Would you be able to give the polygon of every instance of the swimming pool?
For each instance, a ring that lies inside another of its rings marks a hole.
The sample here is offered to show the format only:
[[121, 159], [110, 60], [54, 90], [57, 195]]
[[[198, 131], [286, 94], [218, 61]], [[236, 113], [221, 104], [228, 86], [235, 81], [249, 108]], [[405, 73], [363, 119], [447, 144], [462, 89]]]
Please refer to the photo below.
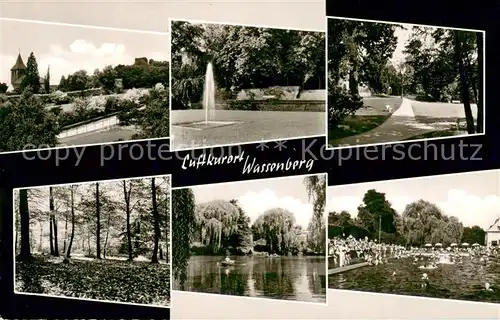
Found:
[[[419, 296], [499, 303], [500, 299], [500, 259], [492, 259], [486, 264], [477, 257], [464, 257], [451, 264], [436, 264], [437, 268], [425, 270], [420, 268], [430, 262], [429, 258], [416, 262], [413, 257], [393, 259], [384, 264], [373, 266], [368, 266], [337, 274], [330, 275], [328, 279], [329, 289], [340, 289]], [[422, 288], [422, 273], [427, 273], [430, 285], [426, 288]], [[485, 290], [486, 281], [492, 290]]]

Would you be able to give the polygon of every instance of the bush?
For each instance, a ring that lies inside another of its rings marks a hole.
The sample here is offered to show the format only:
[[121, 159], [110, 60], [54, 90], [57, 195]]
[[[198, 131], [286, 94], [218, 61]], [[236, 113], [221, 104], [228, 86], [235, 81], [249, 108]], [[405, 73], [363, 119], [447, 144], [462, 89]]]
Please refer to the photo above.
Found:
[[49, 100], [57, 105], [59, 105], [66, 104], [71, 102], [71, 97], [66, 93], [59, 90], [57, 90], [49, 94]]
[[90, 99], [86, 98], [78, 98], [74, 100], [74, 108], [72, 112], [64, 112], [59, 114], [58, 121], [60, 126], [65, 127], [78, 123], [86, 121], [100, 117], [105, 115], [105, 111], [102, 109], [98, 109], [91, 107]]
[[281, 88], [274, 87], [272, 88], [268, 88], [263, 91], [264, 95], [270, 96], [274, 96], [274, 99], [279, 100], [285, 95], [283, 89]]
[[425, 94], [422, 93], [415, 96], [415, 100], [423, 102], [435, 102], [435, 100], [432, 96]]
[[348, 90], [338, 86], [334, 86], [329, 88], [328, 93], [328, 120], [329, 126], [335, 128], [346, 118], [355, 114], [356, 111], [360, 109], [363, 105], [362, 98], [358, 95], [353, 95], [348, 92]]
[[144, 96], [149, 94], [149, 92], [148, 90], [140, 89], [133, 88], [126, 91], [122, 97], [121, 96], [120, 100], [131, 101], [129, 102], [139, 103], [140, 99]]

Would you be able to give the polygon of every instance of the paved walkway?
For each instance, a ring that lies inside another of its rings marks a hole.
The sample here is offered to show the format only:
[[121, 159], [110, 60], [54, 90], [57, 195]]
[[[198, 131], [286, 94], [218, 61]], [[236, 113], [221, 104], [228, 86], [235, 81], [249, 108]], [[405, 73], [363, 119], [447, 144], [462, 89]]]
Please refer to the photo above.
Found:
[[354, 145], [382, 143], [401, 141], [412, 137], [418, 135], [424, 134], [429, 132], [436, 131], [436, 127], [429, 125], [417, 122], [411, 103], [411, 100], [403, 98], [400, 107], [383, 123], [377, 127], [369, 131], [356, 135], [347, 137], [337, 140], [337, 145], [341, 146]]

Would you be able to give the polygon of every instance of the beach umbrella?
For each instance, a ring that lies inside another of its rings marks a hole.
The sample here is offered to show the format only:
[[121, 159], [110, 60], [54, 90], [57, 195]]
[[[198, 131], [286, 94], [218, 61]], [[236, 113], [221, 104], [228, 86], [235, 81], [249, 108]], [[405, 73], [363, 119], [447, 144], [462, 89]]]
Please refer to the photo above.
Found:
[[451, 247], [455, 247], [458, 245], [455, 243], [450, 244]]
[[436, 243], [435, 245], [436, 247], [440, 247], [443, 245], [440, 243]]
[[427, 247], [432, 247], [432, 244], [428, 243], [423, 246]]
[[481, 246], [477, 243], [475, 243], [471, 246], [477, 247], [475, 246]]
[[468, 246], [470, 245], [466, 242], [465, 242], [461, 244], [463, 245], [461, 246], [465, 246], [463, 247]]

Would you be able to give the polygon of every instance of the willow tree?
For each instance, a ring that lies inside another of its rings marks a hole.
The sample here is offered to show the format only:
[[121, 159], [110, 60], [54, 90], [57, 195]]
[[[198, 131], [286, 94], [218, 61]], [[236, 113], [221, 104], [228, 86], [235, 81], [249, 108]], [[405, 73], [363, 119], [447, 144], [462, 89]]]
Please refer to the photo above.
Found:
[[403, 232], [408, 244], [421, 245], [425, 243], [429, 243], [438, 242], [446, 244], [456, 243], [460, 241], [463, 233], [463, 226], [461, 222], [454, 217], [449, 217], [443, 214], [441, 210], [436, 204], [423, 200], [419, 200], [407, 205], [402, 215], [403, 221]]
[[199, 232], [201, 242], [206, 246], [210, 246], [214, 253], [218, 253], [222, 249], [227, 249], [230, 239], [238, 230], [238, 224], [240, 216], [240, 213], [237, 207], [228, 201], [222, 200], [215, 200], [198, 205], [196, 209], [196, 222]]
[[293, 246], [296, 242], [295, 216], [290, 211], [280, 208], [274, 208], [266, 211], [256, 219], [252, 227], [254, 236], [254, 239], [260, 240], [261, 239], [265, 240], [265, 246], [268, 253], [285, 254], [292, 253], [294, 248]]
[[315, 175], [304, 178], [304, 182], [309, 198], [313, 205], [313, 215], [308, 227], [309, 231], [309, 237], [308, 241], [310, 244], [312, 250], [318, 253], [324, 253], [326, 249], [326, 225], [325, 221], [326, 191], [326, 175]]

